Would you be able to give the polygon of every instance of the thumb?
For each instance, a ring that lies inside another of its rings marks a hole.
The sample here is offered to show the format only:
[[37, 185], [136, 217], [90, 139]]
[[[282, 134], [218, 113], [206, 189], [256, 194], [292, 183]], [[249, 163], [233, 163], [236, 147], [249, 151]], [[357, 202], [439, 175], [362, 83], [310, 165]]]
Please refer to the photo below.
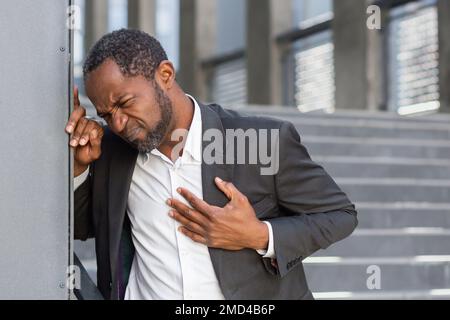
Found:
[[90, 137], [91, 151], [93, 156], [95, 157], [99, 157], [101, 153], [101, 152], [102, 132], [95, 129], [90, 132]]
[[215, 182], [217, 186], [227, 197], [231, 202], [235, 196], [241, 193], [239, 191], [231, 182], [226, 182], [221, 179], [222, 178], [216, 177], [215, 180]]

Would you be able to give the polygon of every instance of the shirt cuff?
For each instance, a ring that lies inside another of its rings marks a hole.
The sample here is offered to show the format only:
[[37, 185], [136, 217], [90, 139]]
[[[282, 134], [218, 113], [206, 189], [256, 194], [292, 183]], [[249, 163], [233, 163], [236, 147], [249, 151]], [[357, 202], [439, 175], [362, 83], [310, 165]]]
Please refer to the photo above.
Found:
[[78, 189], [86, 180], [89, 174], [89, 166], [82, 174], [77, 177], [74, 177], [74, 190]]
[[269, 241], [267, 250], [257, 250], [258, 253], [265, 258], [274, 258], [276, 257], [274, 248], [273, 233], [272, 227], [270, 223], [266, 221], [262, 221], [268, 226], [269, 236]]

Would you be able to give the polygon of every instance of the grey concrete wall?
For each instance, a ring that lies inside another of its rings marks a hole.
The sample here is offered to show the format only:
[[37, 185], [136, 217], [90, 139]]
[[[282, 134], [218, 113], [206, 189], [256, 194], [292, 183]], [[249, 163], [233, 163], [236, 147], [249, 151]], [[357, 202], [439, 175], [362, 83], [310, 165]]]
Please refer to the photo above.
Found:
[[88, 52], [91, 47], [105, 34], [108, 32], [108, 0], [86, 0], [85, 3], [85, 52]]
[[275, 37], [279, 34], [292, 28], [292, 21], [293, 17], [291, 0], [247, 0], [247, 44], [246, 48], [247, 56], [247, 86], [248, 104], [254, 104], [265, 105], [282, 104], [283, 100], [283, 71], [282, 58], [286, 48], [280, 48], [275, 41]]
[[367, 102], [366, 98], [368, 89], [366, 76], [367, 74], [367, 34], [366, 21], [367, 17], [366, 12], [367, 6], [365, 1], [351, 0], [334, 0], [334, 15], [333, 26], [334, 48], [335, 67], [336, 101], [336, 109], [367, 109]]
[[215, 54], [224, 54], [238, 50], [239, 50], [245, 47], [246, 39], [246, 0], [215, 0], [217, 3], [217, 7], [218, 13], [216, 21], [217, 35], [216, 47]]
[[[366, 72], [367, 90], [367, 110], [373, 111], [382, 110], [387, 110], [387, 64], [386, 62], [388, 58], [387, 54], [386, 41], [389, 12], [386, 7], [380, 7], [381, 21], [381, 29], [367, 30], [367, 48], [366, 52], [367, 66]], [[366, 0], [366, 7], [372, 4], [374, 0]], [[370, 16], [366, 15], [366, 19]]]
[[440, 75], [439, 79], [440, 83], [440, 93], [441, 111], [446, 113], [450, 112], [450, 1], [446, 0], [438, 0], [438, 11], [439, 39], [439, 61]]
[[214, 54], [216, 46], [216, 2], [209, 0], [181, 0], [180, 5], [180, 70], [177, 76], [177, 80], [186, 91], [202, 100], [206, 100], [208, 95], [206, 81], [207, 75], [201, 66], [203, 59], [210, 58]]
[[128, 24], [129, 28], [141, 30], [151, 35], [155, 36], [156, 32], [156, 0], [128, 0]]
[[0, 141], [0, 222], [0, 299], [68, 299], [68, 290], [66, 286], [66, 274], [69, 258], [70, 184], [68, 136], [63, 132], [69, 113], [70, 48], [66, 12], [70, 1], [38, 0], [34, 1], [18, 0], [3, 1], [0, 13], [0, 41], [3, 45], [0, 51], [0, 126], [1, 130]]

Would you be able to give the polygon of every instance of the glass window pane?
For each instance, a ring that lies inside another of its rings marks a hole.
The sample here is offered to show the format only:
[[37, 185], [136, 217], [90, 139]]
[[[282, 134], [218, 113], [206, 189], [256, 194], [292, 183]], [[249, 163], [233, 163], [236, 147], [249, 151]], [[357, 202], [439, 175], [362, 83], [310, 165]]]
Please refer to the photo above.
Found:
[[165, 49], [167, 53], [169, 59], [174, 65], [177, 70], [179, 62], [179, 19], [180, 21], [179, 12], [179, 0], [157, 0], [156, 31], [157, 37]]
[[433, 1], [421, 1], [396, 8], [391, 11], [392, 19], [390, 29], [389, 49], [390, 59], [390, 94], [389, 109], [403, 114], [408, 114], [439, 109], [438, 39], [438, 32], [437, 9]]
[[108, 30], [109, 32], [123, 28], [126, 28], [128, 24], [128, 0], [109, 0], [108, 7], [109, 5], [108, 20]]
[[216, 52], [218, 55], [230, 52], [245, 48], [246, 38], [246, 1], [240, 0], [217, 0], [217, 46]]
[[298, 108], [302, 112], [309, 112], [319, 110], [323, 110], [326, 112], [334, 112], [335, 96], [334, 63], [333, 51], [334, 49], [330, 30], [298, 41], [294, 45], [294, 63], [295, 69], [294, 82], [295, 102]]
[[221, 64], [215, 67], [212, 78], [210, 91], [211, 93], [211, 101], [227, 106], [234, 105], [244, 105], [247, 101], [247, 92], [246, 94], [247, 80], [246, 67], [245, 58], [236, 60]]
[[326, 20], [332, 17], [333, 7], [333, 0], [292, 0], [293, 10], [293, 16], [294, 26], [297, 27], [301, 26], [304, 27]]

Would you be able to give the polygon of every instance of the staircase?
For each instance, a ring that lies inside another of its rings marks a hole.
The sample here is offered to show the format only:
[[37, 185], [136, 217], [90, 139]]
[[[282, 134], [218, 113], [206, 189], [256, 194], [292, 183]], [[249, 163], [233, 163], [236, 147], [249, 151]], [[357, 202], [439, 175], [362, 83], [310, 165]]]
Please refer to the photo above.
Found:
[[[329, 247], [304, 260], [305, 270], [310, 287], [316, 299], [450, 299], [450, 117], [446, 115], [437, 115], [412, 118], [402, 118], [393, 114], [375, 113], [340, 112], [332, 115], [322, 114], [303, 115], [293, 110], [252, 108], [246, 109], [247, 113], [277, 117], [294, 123], [313, 159], [326, 169], [356, 205], [358, 212], [359, 226], [350, 237]], [[374, 266], [380, 273], [380, 288], [368, 289], [367, 280], [373, 273], [369, 266]]]
[[[301, 114], [292, 109], [245, 107], [245, 113], [271, 116], [290, 121], [296, 126], [313, 159], [326, 169], [357, 206], [359, 223], [358, 227], [350, 237], [319, 252], [303, 261], [308, 281], [316, 299], [450, 299], [450, 116], [438, 115], [410, 118], [403, 118], [388, 113], [340, 112], [332, 115], [322, 114]], [[82, 243], [77, 241], [76, 250], [94, 280], [96, 271], [93, 241]], [[380, 271], [380, 289], [368, 290], [367, 279], [372, 275], [367, 273], [369, 266], [377, 266]]]

